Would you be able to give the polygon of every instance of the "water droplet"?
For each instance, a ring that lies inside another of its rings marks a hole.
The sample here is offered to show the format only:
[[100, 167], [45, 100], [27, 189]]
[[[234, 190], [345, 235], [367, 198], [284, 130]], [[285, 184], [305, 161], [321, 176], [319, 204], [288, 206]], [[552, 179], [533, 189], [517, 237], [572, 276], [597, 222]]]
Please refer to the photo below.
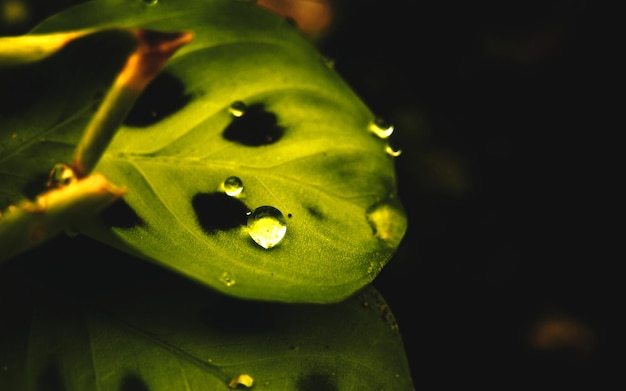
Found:
[[402, 150], [398, 148], [398, 147], [391, 143], [388, 143], [385, 147], [385, 151], [389, 156], [393, 157], [397, 157], [401, 155], [402, 151]]
[[76, 175], [73, 169], [69, 166], [65, 164], [59, 163], [54, 166], [49, 175], [47, 184], [48, 188], [57, 188], [66, 186], [73, 182], [77, 179]]
[[238, 118], [242, 117], [245, 113], [246, 108], [246, 104], [244, 102], [240, 101], [235, 101], [237, 102], [232, 103], [230, 107], [229, 108], [229, 112], [233, 117]]
[[238, 388], [240, 385], [248, 388], [253, 386], [254, 382], [254, 380], [250, 375], [246, 374], [241, 374], [236, 377], [232, 378], [229, 383], [229, 387], [232, 388]]
[[159, 0], [142, 0], [143, 3], [149, 6], [153, 6], [157, 4], [158, 4]]
[[278, 245], [283, 239], [287, 230], [285, 219], [281, 211], [271, 206], [261, 206], [253, 211], [248, 217], [248, 221], [247, 225], [249, 234], [253, 240], [263, 248], [268, 249]]
[[382, 139], [386, 139], [392, 134], [394, 130], [394, 126], [388, 123], [381, 118], [376, 118], [369, 123], [368, 129], [378, 137]]
[[366, 218], [372, 228], [373, 232], [376, 237], [384, 242], [390, 247], [394, 248], [398, 246], [404, 235], [407, 227], [406, 221], [406, 217], [401, 207], [387, 201], [383, 201], [372, 205], [366, 212]]
[[235, 285], [236, 281], [234, 277], [231, 273], [227, 272], [225, 272], [221, 275], [220, 280], [225, 286], [230, 287], [234, 285]]
[[222, 184], [222, 189], [228, 196], [235, 197], [241, 194], [243, 190], [243, 183], [240, 178], [235, 176], [231, 176], [226, 179]]
[[335, 67], [335, 60], [331, 58], [323, 56], [322, 59], [323, 64], [328, 68], [330, 69], [334, 69]]

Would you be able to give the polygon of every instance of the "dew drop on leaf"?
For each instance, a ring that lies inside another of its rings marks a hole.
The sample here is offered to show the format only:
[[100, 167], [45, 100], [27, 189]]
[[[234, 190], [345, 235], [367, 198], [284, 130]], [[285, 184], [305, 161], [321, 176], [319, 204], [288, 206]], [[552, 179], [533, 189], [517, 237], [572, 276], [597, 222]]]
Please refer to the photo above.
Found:
[[243, 183], [241, 179], [235, 176], [231, 176], [226, 179], [222, 184], [222, 189], [228, 196], [235, 197], [241, 194], [243, 190]]
[[393, 133], [394, 129], [393, 125], [387, 123], [384, 119], [380, 118], [376, 118], [369, 123], [368, 129], [378, 137], [382, 139], [386, 139]]
[[56, 164], [50, 172], [49, 177], [47, 184], [48, 188], [57, 188], [66, 186], [77, 180], [75, 172], [70, 166], [60, 163]]
[[225, 286], [230, 287], [234, 285], [235, 285], [236, 281], [234, 277], [231, 273], [227, 272], [224, 272], [220, 277], [220, 282], [222, 282]]
[[245, 103], [241, 101], [234, 101], [229, 108], [229, 112], [232, 116], [233, 117], [238, 118], [242, 117], [245, 113], [246, 107]]
[[404, 235], [404, 231], [406, 227], [404, 216], [402, 211], [392, 203], [387, 201], [383, 201], [373, 204], [366, 212], [366, 218], [372, 228], [374, 235], [385, 243], [390, 247], [394, 248], [398, 246], [401, 240]]
[[254, 380], [250, 375], [246, 374], [242, 374], [235, 377], [229, 382], [229, 387], [232, 388], [238, 388], [240, 385], [248, 388], [253, 386], [254, 382]]
[[250, 236], [257, 244], [266, 249], [269, 249], [279, 244], [283, 239], [286, 233], [287, 228], [285, 219], [281, 211], [271, 206], [261, 206], [253, 211], [248, 217], [247, 227]]
[[391, 143], [390, 143], [385, 146], [385, 151], [389, 156], [393, 157], [397, 157], [401, 155], [402, 151], [402, 150], [398, 148], [398, 147]]

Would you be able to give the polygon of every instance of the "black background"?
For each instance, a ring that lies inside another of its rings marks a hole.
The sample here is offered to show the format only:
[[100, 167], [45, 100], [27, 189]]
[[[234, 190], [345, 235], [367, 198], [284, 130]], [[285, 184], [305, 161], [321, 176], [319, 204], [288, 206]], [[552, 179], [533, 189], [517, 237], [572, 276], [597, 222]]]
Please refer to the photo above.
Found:
[[604, 174], [611, 169], [605, 158], [612, 157], [605, 134], [617, 131], [614, 124], [604, 125], [610, 109], [603, 103], [614, 83], [604, 49], [611, 36], [596, 33], [602, 20], [585, 1], [436, 2], [370, 1], [343, 2], [335, 26], [323, 40], [322, 49], [335, 60], [336, 68], [375, 112], [395, 125], [395, 138], [404, 152], [396, 161], [400, 195], [409, 217], [409, 229], [399, 251], [374, 283], [388, 300], [399, 322], [417, 389], [450, 389], [451, 385], [509, 389], [601, 385], [612, 372], [618, 344], [609, 333], [620, 306], [612, 306], [616, 255], [609, 251], [611, 240], [606, 221], [617, 212], [609, 206], [614, 178]]

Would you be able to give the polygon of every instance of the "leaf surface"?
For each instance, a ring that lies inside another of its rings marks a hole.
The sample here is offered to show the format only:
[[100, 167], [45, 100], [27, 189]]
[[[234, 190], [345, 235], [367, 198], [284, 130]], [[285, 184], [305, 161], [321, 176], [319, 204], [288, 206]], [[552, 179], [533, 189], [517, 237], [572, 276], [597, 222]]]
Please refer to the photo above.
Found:
[[[179, 50], [138, 100], [95, 169], [116, 184], [129, 189], [123, 202], [107, 210], [100, 221], [81, 228], [86, 234], [111, 245], [156, 262], [228, 294], [244, 298], [290, 302], [339, 302], [372, 281], [391, 257], [406, 231], [406, 220], [401, 203], [397, 200], [393, 158], [384, 153], [386, 142], [368, 130], [375, 116], [316, 50], [289, 22], [251, 3], [231, 0], [186, 1], [94, 0], [54, 16], [35, 29], [34, 34], [102, 27], [138, 27], [161, 31], [193, 31], [194, 40]], [[110, 77], [107, 72], [80, 68], [75, 91], [56, 85], [37, 107], [39, 119], [26, 121], [27, 142], [17, 145], [19, 159], [35, 154], [44, 146], [31, 136], [43, 133], [67, 146], [75, 143], [92, 110], [94, 97]], [[284, 226], [273, 227], [271, 217], [264, 219], [257, 235], [248, 223], [258, 207], [281, 211]], [[241, 180], [243, 191], [235, 197], [224, 193], [224, 181], [233, 176]], [[114, 45], [101, 53], [103, 61], [116, 56]], [[59, 60], [59, 71], [70, 66], [71, 55], [68, 60]], [[67, 156], [67, 151], [57, 151], [49, 159]], [[279, 236], [286, 226], [283, 239], [276, 244], [271, 235]], [[258, 244], [270, 240], [267, 250]], [[94, 71], [99, 77], [88, 77]], [[17, 120], [11, 126], [23, 125]]]
[[371, 286], [344, 302], [326, 305], [245, 302], [212, 292], [196, 285], [177, 284], [166, 278], [166, 283], [138, 283], [136, 293], [108, 296], [79, 304], [65, 296], [42, 292], [47, 298], [43, 301], [36, 300], [32, 316], [27, 317], [25, 307], [20, 307], [21, 318], [2, 302], [0, 308], [12, 317], [0, 318], [0, 344], [4, 368], [0, 375], [0, 390], [24, 390], [59, 389], [70, 391], [177, 390], [204, 390], [255, 389], [287, 391], [292, 390], [414, 390], [401, 338], [391, 310], [377, 291]]

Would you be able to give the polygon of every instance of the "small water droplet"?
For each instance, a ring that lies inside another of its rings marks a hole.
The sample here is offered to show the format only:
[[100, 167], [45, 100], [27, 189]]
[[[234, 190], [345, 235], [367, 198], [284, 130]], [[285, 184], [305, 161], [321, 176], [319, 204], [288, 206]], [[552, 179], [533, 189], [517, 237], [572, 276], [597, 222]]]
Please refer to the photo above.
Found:
[[143, 3], [149, 6], [153, 6], [157, 4], [158, 4], [159, 0], [141, 0]]
[[246, 109], [247, 108], [245, 103], [241, 101], [235, 101], [237, 102], [233, 102], [229, 108], [229, 113], [230, 113], [232, 117], [238, 118], [242, 117], [245, 113]]
[[388, 143], [385, 147], [385, 151], [389, 156], [393, 157], [397, 157], [401, 155], [402, 151], [402, 150], [395, 145], [391, 143]]
[[76, 175], [73, 169], [69, 166], [65, 164], [59, 163], [54, 166], [49, 175], [47, 184], [48, 188], [57, 188], [66, 186], [73, 182], [77, 179]]
[[335, 67], [335, 60], [331, 58], [323, 56], [322, 59], [323, 64], [328, 68], [330, 69], [334, 69]]
[[226, 179], [222, 184], [222, 189], [228, 196], [235, 197], [241, 194], [243, 190], [243, 183], [240, 178], [235, 176], [231, 176]]
[[250, 375], [246, 374], [240, 374], [230, 380], [229, 385], [230, 388], [238, 388], [239, 385], [249, 388], [253, 386], [254, 382], [254, 380]]
[[231, 273], [227, 272], [225, 272], [221, 275], [220, 280], [225, 286], [230, 287], [234, 285], [235, 285], [236, 281], [234, 277]]
[[283, 239], [286, 233], [286, 221], [281, 211], [271, 206], [261, 206], [253, 211], [248, 217], [247, 225], [249, 234], [252, 239], [263, 248], [268, 249], [278, 245]]
[[384, 119], [380, 118], [376, 118], [369, 123], [368, 129], [378, 137], [382, 139], [386, 139], [393, 133], [394, 129], [393, 125], [387, 123]]

